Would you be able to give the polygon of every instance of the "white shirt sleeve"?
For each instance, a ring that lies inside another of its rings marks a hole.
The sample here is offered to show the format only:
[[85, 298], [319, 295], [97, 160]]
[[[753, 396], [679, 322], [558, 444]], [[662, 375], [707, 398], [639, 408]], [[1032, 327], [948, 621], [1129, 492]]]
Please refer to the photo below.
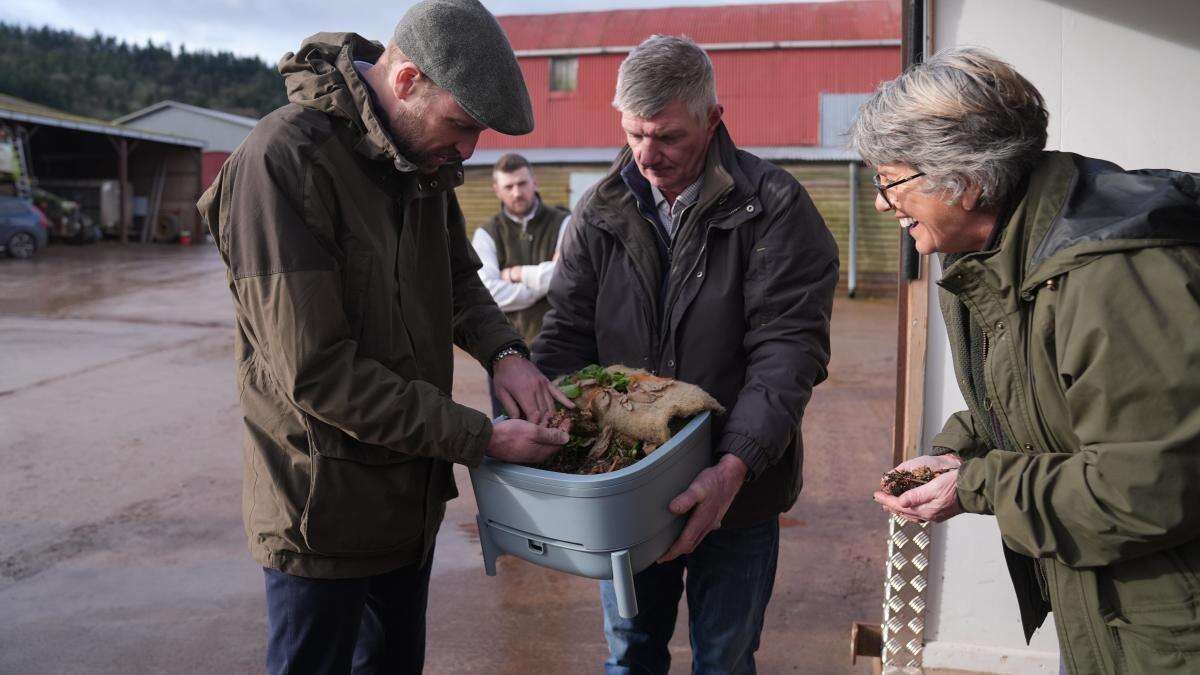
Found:
[[567, 216], [560, 226], [555, 251], [555, 260], [546, 261], [536, 265], [523, 266], [521, 274], [523, 285], [537, 293], [539, 298], [545, 296], [548, 292], [556, 265], [556, 260], [560, 252], [564, 234], [570, 221], [570, 216]]
[[527, 308], [536, 303], [543, 296], [525, 285], [505, 281], [501, 278], [495, 242], [485, 229], [481, 227], [474, 234], [472, 244], [482, 263], [479, 276], [501, 310], [505, 312], [512, 312]]

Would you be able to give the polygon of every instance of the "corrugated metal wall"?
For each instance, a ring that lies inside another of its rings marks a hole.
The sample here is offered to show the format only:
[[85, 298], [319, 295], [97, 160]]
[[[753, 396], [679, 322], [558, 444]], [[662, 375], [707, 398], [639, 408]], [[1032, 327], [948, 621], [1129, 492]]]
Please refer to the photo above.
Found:
[[[858, 236], [858, 295], [892, 295], [896, 292], [899, 229], [894, 218], [876, 211], [874, 207], [875, 190], [871, 183], [871, 172], [860, 167], [857, 212]], [[845, 289], [849, 265], [849, 172], [847, 163], [813, 164], [783, 163], [782, 166], [797, 178], [809, 193], [837, 241], [840, 255], [840, 287]]]
[[[880, 82], [894, 77], [900, 70], [900, 49], [893, 47], [724, 51], [711, 53], [717, 76], [718, 97], [725, 107], [725, 119], [736, 142], [743, 146], [811, 146], [820, 144], [820, 94], [825, 93], [861, 93], [873, 91]], [[623, 145], [618, 114], [611, 106], [621, 54], [579, 56], [578, 90], [570, 93], [549, 91], [549, 57], [527, 57], [520, 60], [533, 104], [536, 124], [534, 132], [522, 137], [508, 137], [489, 130], [481, 136], [479, 148], [606, 147]]]
[[685, 34], [702, 44], [761, 41], [861, 40], [900, 38], [900, 0], [844, 0], [839, 2], [789, 3], [698, 7], [690, 6], [530, 15], [513, 15], [497, 17], [516, 50], [636, 45], [653, 33], [670, 34]]
[[[870, 171], [859, 170], [858, 206], [859, 246], [858, 253], [859, 293], [863, 295], [885, 295], [894, 293], [898, 260], [898, 230], [894, 219], [878, 213], [873, 207], [874, 189], [870, 184]], [[848, 264], [849, 242], [848, 186], [848, 166], [843, 163], [816, 164], [802, 163], [780, 163], [804, 185], [837, 240], [841, 256], [842, 285], [844, 290]], [[471, 167], [466, 170], [465, 183], [456, 193], [467, 219], [469, 233], [489, 220], [499, 210], [499, 203], [492, 191], [490, 169], [485, 167]], [[543, 198], [550, 204], [568, 205], [570, 176], [574, 172], [607, 171], [608, 165], [558, 165], [536, 165], [535, 171]]]
[[205, 151], [202, 156], [202, 170], [201, 183], [202, 189], [206, 189], [212, 184], [219, 172], [225, 162], [231, 154], [230, 152], [213, 152]]

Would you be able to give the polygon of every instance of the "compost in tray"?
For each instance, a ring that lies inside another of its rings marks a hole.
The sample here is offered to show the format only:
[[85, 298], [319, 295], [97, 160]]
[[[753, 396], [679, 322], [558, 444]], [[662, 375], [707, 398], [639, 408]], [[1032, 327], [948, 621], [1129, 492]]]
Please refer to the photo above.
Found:
[[537, 468], [563, 473], [589, 475], [612, 472], [628, 467], [651, 454], [680, 427], [679, 420], [704, 409], [719, 410], [720, 406], [697, 387], [671, 379], [658, 377], [646, 372], [616, 367], [608, 368], [592, 365], [561, 379], [558, 386], [577, 406], [573, 409], [558, 409], [550, 424], [569, 432], [570, 439], [563, 449]]

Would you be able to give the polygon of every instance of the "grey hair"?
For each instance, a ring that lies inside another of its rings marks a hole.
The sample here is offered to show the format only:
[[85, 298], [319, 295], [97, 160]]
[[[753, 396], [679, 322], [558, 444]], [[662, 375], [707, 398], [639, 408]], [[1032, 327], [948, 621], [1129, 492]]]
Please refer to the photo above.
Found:
[[892, 80], [884, 83], [862, 107], [849, 132], [851, 146], [870, 165], [905, 163], [927, 174], [921, 188], [928, 193], [940, 192], [949, 204], [957, 201], [969, 187], [978, 187], [981, 192], [979, 206], [999, 206], [1012, 194], [1028, 172], [1032, 170], [1046, 144], [1048, 116], [1042, 94], [1008, 64], [982, 49], [965, 47], [943, 50]]
[[645, 119], [653, 118], [674, 101], [682, 101], [695, 119], [702, 120], [717, 103], [715, 75], [711, 60], [701, 47], [688, 37], [660, 35], [655, 34], [633, 49], [619, 67], [615, 96], [612, 105], [620, 111]]

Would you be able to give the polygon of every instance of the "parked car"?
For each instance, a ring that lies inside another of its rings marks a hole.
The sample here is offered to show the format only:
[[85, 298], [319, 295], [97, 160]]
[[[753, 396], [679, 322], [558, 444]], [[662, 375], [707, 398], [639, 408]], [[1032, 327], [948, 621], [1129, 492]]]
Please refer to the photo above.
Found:
[[0, 249], [13, 258], [24, 259], [30, 258], [37, 251], [45, 247], [48, 242], [50, 221], [27, 199], [9, 196], [0, 196]]

